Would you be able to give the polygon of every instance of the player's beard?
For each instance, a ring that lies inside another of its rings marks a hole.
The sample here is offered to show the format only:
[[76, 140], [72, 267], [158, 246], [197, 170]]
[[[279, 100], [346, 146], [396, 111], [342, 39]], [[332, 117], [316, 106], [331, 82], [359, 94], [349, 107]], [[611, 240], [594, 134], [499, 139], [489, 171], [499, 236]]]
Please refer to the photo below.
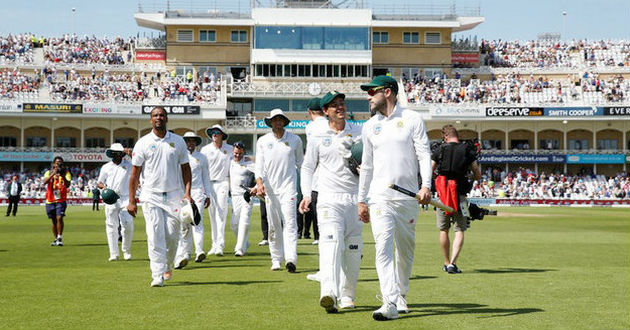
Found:
[[375, 102], [373, 103], [373, 107], [370, 108], [370, 115], [373, 116], [378, 113], [385, 114], [387, 105], [386, 98], [381, 98], [383, 99], [379, 102]]

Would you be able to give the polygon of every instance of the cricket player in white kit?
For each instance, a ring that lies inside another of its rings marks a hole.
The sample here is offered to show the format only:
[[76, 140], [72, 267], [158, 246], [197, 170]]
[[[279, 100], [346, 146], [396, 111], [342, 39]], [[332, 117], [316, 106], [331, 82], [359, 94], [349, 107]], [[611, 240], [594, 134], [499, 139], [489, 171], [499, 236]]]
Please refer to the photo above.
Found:
[[249, 187], [249, 183], [254, 177], [255, 167], [253, 161], [245, 159], [245, 145], [241, 142], [236, 142], [233, 146], [233, 159], [230, 163], [229, 175], [232, 206], [232, 213], [230, 222], [231, 228], [237, 238], [236, 244], [234, 250], [235, 256], [240, 257], [245, 255], [249, 246], [249, 236], [250, 220], [253, 203], [251, 199], [249, 201], [245, 200], [244, 195], [246, 189], [240, 186]]
[[256, 191], [259, 196], [265, 196], [267, 214], [269, 225], [269, 246], [272, 262], [271, 270], [280, 270], [283, 258], [286, 262], [285, 266], [290, 273], [296, 272], [297, 262], [297, 169], [301, 167], [303, 159], [303, 145], [301, 139], [296, 135], [284, 130], [291, 120], [283, 114], [282, 109], [274, 109], [265, 119], [265, 123], [272, 128], [272, 132], [266, 134], [258, 139], [256, 149]]
[[214, 254], [222, 257], [225, 244], [225, 227], [227, 219], [228, 209], [228, 200], [229, 184], [228, 175], [230, 163], [233, 152], [233, 147], [224, 142], [229, 137], [220, 125], [215, 125], [205, 130], [207, 135], [213, 142], [201, 148], [201, 153], [208, 159], [208, 169], [210, 181], [210, 206], [208, 207], [211, 227], [212, 248], [208, 251], [208, 255]]
[[345, 95], [336, 91], [327, 93], [321, 100], [321, 104], [329, 119], [329, 128], [312, 135], [309, 140], [301, 173], [302, 177], [301, 186], [304, 197], [300, 204], [300, 212], [307, 212], [311, 201], [310, 195], [314, 172], [319, 171], [318, 187], [319, 193], [317, 207], [320, 234], [319, 247], [319, 256], [320, 304], [329, 313], [337, 312], [337, 300], [341, 298], [340, 308], [353, 308], [361, 260], [362, 242], [362, 223], [359, 219], [357, 209], [358, 177], [351, 172], [342, 154], [350, 151], [353, 141], [361, 137], [361, 127], [346, 121]]
[[[367, 222], [371, 221], [376, 251], [375, 261], [383, 302], [382, 307], [373, 312], [373, 319], [378, 320], [396, 319], [399, 312], [406, 313], [408, 309], [405, 296], [408, 291], [415, 246], [415, 228], [419, 210], [418, 203], [426, 204], [430, 202], [431, 172], [431, 159], [429, 142], [423, 120], [418, 113], [402, 108], [397, 102], [398, 85], [395, 79], [388, 76], [377, 76], [369, 83], [360, 87], [367, 92], [371, 111], [377, 113], [364, 124], [362, 133], [363, 149], [360, 173], [358, 213], [362, 221]], [[411, 191], [419, 191], [416, 200], [389, 188], [389, 184], [396, 184]], [[418, 172], [422, 179], [422, 188], [418, 188]], [[394, 259], [394, 241], [396, 246]]]
[[181, 208], [183, 199], [187, 199], [190, 203], [194, 202], [190, 196], [191, 188], [191, 173], [186, 145], [182, 137], [166, 130], [166, 124], [168, 120], [166, 110], [161, 107], [155, 107], [151, 112], [152, 131], [145, 135], [136, 143], [132, 156], [132, 171], [129, 186], [129, 204], [127, 208], [130, 215], [134, 217], [137, 213], [136, 192], [141, 171], [143, 178], [142, 192], [140, 198], [146, 223], [147, 243], [153, 281], [151, 287], [160, 287], [164, 285], [164, 281], [170, 279], [172, 275], [172, 269], [181, 233], [181, 223], [178, 216]]
[[[208, 172], [208, 162], [205, 156], [195, 149], [201, 144], [202, 139], [193, 132], [189, 131], [184, 134], [183, 138], [186, 143], [191, 171], [191, 196], [196, 205], [207, 208], [210, 203], [209, 195], [211, 190]], [[175, 261], [175, 269], [180, 269], [186, 266], [191, 258], [191, 254], [194, 240], [195, 262], [201, 262], [207, 257], [203, 248], [204, 237], [203, 212], [199, 212], [202, 221], [197, 225], [189, 223], [182, 224], [181, 238], [179, 244]]]
[[132, 258], [131, 251], [131, 246], [134, 228], [133, 219], [127, 210], [129, 195], [129, 180], [132, 166], [130, 161], [123, 156], [130, 155], [129, 149], [125, 149], [120, 143], [115, 143], [106, 151], [106, 155], [113, 160], [102, 166], [97, 182], [98, 189], [112, 189], [120, 198], [113, 204], [105, 206], [106, 226], [106, 232], [110, 255], [109, 261], [113, 261], [118, 260], [119, 256], [118, 239], [119, 235], [118, 228], [120, 223], [121, 228], [122, 244], [122, 248], [124, 260], [129, 260]]

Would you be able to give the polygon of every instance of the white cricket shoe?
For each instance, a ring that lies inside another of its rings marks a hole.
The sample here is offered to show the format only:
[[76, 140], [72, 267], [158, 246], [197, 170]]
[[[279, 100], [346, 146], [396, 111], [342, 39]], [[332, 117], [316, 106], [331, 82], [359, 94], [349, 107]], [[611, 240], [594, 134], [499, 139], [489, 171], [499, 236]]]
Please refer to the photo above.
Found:
[[127, 261], [132, 259], [132, 257], [131, 253], [126, 252], [122, 254], [124, 255], [123, 256], [124, 260], [126, 260]]
[[151, 287], [163, 287], [164, 285], [164, 279], [161, 275], [160, 277], [156, 278], [155, 277], [151, 283]]
[[176, 263], [175, 268], [176, 269], [182, 269], [188, 264], [188, 260], [187, 259], [184, 259], [180, 260], [180, 261]]
[[353, 309], [356, 307], [354, 302], [352, 298], [350, 297], [342, 297], [340, 300], [339, 309]]
[[222, 256], [224, 255], [223, 250], [222, 248], [218, 247], [215, 250], [215, 255], [218, 256]]
[[116, 255], [112, 255], [114, 256], [110, 256], [108, 260], [108, 261], [112, 262], [110, 261], [116, 261], [118, 260], [118, 256]]
[[318, 245], [319, 241], [320, 240], [315, 240], [310, 244], [314, 245]]
[[268, 240], [262, 239], [264, 240], [260, 240], [262, 241], [257, 244], [260, 246], [264, 246], [269, 245], [269, 244]]
[[373, 316], [374, 320], [381, 321], [396, 319], [398, 318], [398, 312], [395, 304], [393, 303], [385, 302], [380, 308], [373, 312], [372, 316]]
[[236, 257], [240, 257], [244, 256], [244, 255], [243, 251], [239, 250], [238, 250], [237, 251], [236, 250], [234, 254]]
[[331, 295], [327, 295], [320, 298], [320, 306], [324, 308], [325, 309], [327, 313], [335, 313], [338, 311], [337, 304], [337, 299], [333, 296]]
[[397, 300], [396, 303], [397, 312], [400, 313], [405, 313], [403, 314], [409, 313], [409, 308], [408, 310], [407, 302], [404, 295], [399, 295]]
[[274, 271], [282, 270], [282, 267], [280, 261], [272, 261], [272, 263], [271, 270]]
[[311, 274], [307, 274], [306, 278], [309, 280], [313, 281], [320, 282], [320, 272], [318, 271], [317, 273]]
[[213, 246], [207, 253], [208, 257], [210, 255], [214, 255], [216, 252], [216, 248]]

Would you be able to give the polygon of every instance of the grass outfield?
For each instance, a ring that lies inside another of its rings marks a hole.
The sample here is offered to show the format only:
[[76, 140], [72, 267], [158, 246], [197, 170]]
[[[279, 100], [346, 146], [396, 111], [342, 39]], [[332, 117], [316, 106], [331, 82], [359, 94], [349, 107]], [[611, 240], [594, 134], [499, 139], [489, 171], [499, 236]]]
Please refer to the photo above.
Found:
[[[211, 257], [201, 264], [193, 263], [183, 270], [176, 270], [172, 279], [162, 288], [151, 288], [143, 217], [136, 218], [132, 261], [108, 262], [103, 211], [93, 213], [89, 207], [69, 207], [63, 247], [49, 247], [52, 238], [49, 221], [44, 218], [44, 207], [20, 207], [18, 218], [5, 218], [6, 206], [0, 209], [0, 329], [6, 329], [371, 329], [630, 329], [630, 209], [613, 208], [499, 208], [499, 216], [475, 222], [466, 237], [466, 243], [458, 264], [464, 273], [451, 276], [441, 271], [442, 260], [433, 212], [422, 212], [418, 222], [416, 254], [408, 298], [411, 313], [390, 322], [372, 321], [371, 312], [381, 304], [375, 297], [378, 293], [378, 281], [374, 264], [374, 246], [370, 226], [364, 226], [365, 245], [355, 310], [329, 315], [318, 305], [319, 284], [306, 280], [305, 274], [317, 271], [317, 248], [308, 240], [299, 240], [298, 274], [270, 271], [268, 248], [255, 245], [261, 238], [258, 212], [254, 211], [250, 252], [245, 258], [235, 258], [230, 253], [223, 257]], [[235, 239], [228, 226], [226, 251], [233, 247]], [[210, 245], [209, 224], [206, 218], [206, 251]]]

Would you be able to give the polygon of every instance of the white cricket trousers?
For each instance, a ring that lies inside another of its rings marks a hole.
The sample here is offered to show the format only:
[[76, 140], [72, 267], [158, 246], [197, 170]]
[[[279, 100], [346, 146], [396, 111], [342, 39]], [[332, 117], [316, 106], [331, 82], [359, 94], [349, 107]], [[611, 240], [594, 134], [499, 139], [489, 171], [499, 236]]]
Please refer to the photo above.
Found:
[[249, 237], [250, 221], [253, 203], [251, 199], [249, 203], [247, 203], [242, 195], [238, 195], [231, 198], [232, 204], [232, 213], [230, 219], [231, 230], [235, 233], [237, 239], [234, 251], [241, 251], [246, 254], [249, 245], [248, 241]]
[[218, 181], [210, 181], [210, 193], [208, 197], [210, 198], [210, 205], [208, 209], [211, 227], [212, 248], [218, 248], [223, 250], [225, 243], [225, 228], [228, 211], [228, 200], [229, 180], [222, 180]]
[[265, 198], [269, 228], [269, 248], [272, 261], [283, 262], [281, 261], [291, 262], [297, 266], [297, 213], [296, 205], [297, 193], [272, 194], [268, 193]]
[[[379, 280], [381, 293], [384, 300], [395, 303], [398, 295], [404, 295], [408, 292], [415, 247], [415, 228], [419, 211], [419, 206], [416, 200], [396, 200], [392, 201], [379, 201], [369, 205], [371, 226], [375, 242], [375, 264]], [[394, 259], [394, 241], [395, 243], [395, 262]]]
[[123, 253], [130, 253], [134, 227], [133, 217], [127, 212], [128, 196], [122, 196], [116, 203], [109, 205], [105, 205], [105, 218], [106, 233], [109, 249], [110, 257], [118, 257], [119, 255], [118, 241], [119, 235], [118, 229], [120, 223], [121, 229], [122, 242], [121, 246]]
[[142, 206], [146, 225], [148, 253], [150, 261], [150, 266], [153, 279], [158, 278], [168, 271], [172, 270], [173, 265], [181, 233], [181, 221], [175, 217], [175, 214], [168, 211], [168, 206], [164, 205], [159, 205], [148, 202], [144, 202]]
[[359, 274], [363, 244], [362, 237], [362, 231], [363, 223], [359, 219], [357, 211], [357, 195], [346, 193], [319, 193], [317, 206], [318, 222], [320, 236], [319, 241], [320, 297], [330, 295], [337, 298], [349, 297], [354, 301], [356, 294], [356, 286]]
[[203, 208], [206, 197], [203, 195], [198, 195], [193, 193], [193, 199], [200, 212], [201, 221], [198, 225], [186, 224], [182, 224], [181, 237], [179, 241], [175, 262], [178, 262], [184, 259], [190, 260], [194, 241], [195, 256], [206, 253], [205, 252], [203, 247], [204, 243]]

